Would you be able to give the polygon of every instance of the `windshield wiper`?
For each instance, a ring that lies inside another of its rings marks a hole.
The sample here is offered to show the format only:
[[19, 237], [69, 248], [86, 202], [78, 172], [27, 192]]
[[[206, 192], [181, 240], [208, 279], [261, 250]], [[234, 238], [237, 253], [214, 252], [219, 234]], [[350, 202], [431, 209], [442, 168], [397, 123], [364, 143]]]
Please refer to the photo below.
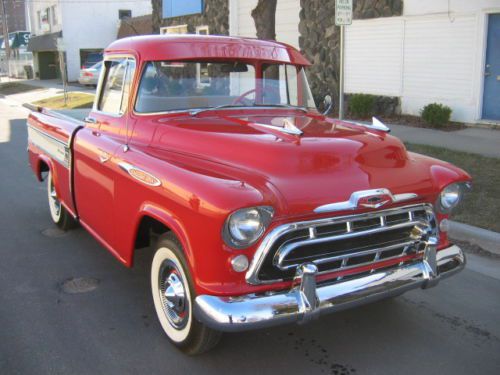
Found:
[[288, 108], [303, 111], [301, 112], [307, 113], [309, 112], [307, 108], [305, 107], [298, 106], [294, 106], [289, 104], [255, 104], [255, 106], [266, 107], [277, 107]]
[[307, 108], [298, 106], [294, 106], [289, 104], [255, 104], [251, 105], [233, 104], [226, 104], [213, 107], [199, 109], [190, 111], [190, 116], [196, 116], [203, 112], [216, 110], [225, 108], [242, 107], [271, 107], [288, 108], [298, 110], [307, 113], [309, 112]]
[[190, 113], [191, 116], [195, 116], [203, 112], [216, 110], [225, 108], [240, 107], [247, 107], [247, 106], [239, 104], [238, 105], [232, 104], [223, 104], [225, 105], [221, 105], [213, 107], [198, 109], [190, 112]]

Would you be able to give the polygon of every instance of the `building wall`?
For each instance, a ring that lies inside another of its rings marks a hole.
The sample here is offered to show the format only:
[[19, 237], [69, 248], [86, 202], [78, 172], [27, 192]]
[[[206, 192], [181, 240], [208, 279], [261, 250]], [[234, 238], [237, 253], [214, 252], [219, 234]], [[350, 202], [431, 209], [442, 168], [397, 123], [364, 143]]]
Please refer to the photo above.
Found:
[[[276, 12], [276, 40], [289, 44], [299, 49], [299, 35], [298, 31], [300, 4], [300, 0], [278, 0]], [[239, 0], [230, 0], [230, 13], [236, 17], [232, 25], [231, 35], [251, 37], [256, 37], [256, 32], [254, 20], [251, 16], [251, 11], [257, 6], [257, 0], [237, 1]]]
[[345, 88], [347, 93], [366, 93], [401, 97], [401, 112], [418, 116], [423, 106], [433, 102], [443, 103], [451, 107], [453, 121], [474, 122], [481, 118], [482, 86], [484, 70], [484, 54], [486, 42], [486, 21], [488, 12], [500, 12], [500, 0], [469, 1], [463, 0], [405, 0], [403, 16], [368, 20], [355, 20], [352, 25], [346, 28], [346, 83]]
[[97, 49], [103, 49], [116, 39], [119, 25], [119, 18], [118, 14], [120, 9], [130, 9], [132, 12], [132, 16], [139, 16], [151, 13], [151, 3], [142, 1], [132, 2], [110, 2], [106, 3], [99, 0], [88, 0], [84, 3], [78, 3], [62, 2], [61, 5], [63, 37], [65, 46], [68, 77], [68, 81], [77, 81], [81, 65], [80, 56], [80, 49], [86, 49], [90, 50]]
[[[116, 40], [119, 24], [119, 10], [132, 10], [132, 16], [138, 16], [151, 14], [151, 2], [147, 1], [111, 2], [104, 2], [100, 0], [87, 0], [83, 2], [70, 2], [57, 0], [29, 1], [29, 15], [32, 34], [40, 35], [62, 31], [66, 58], [68, 77], [68, 81], [77, 81], [81, 65], [80, 56], [80, 50], [102, 50], [113, 41]], [[48, 23], [39, 22], [38, 12], [44, 13], [46, 9], [50, 9]], [[52, 11], [53, 5], [56, 13], [56, 23], [53, 22]]]
[[[313, 65], [309, 68], [307, 73], [312, 92], [317, 104], [321, 102], [326, 94], [332, 95], [336, 103], [338, 99], [339, 39], [339, 27], [334, 25], [335, 15], [335, 0], [277, 0], [276, 25], [277, 40], [290, 44], [300, 49]], [[231, 35], [256, 37], [255, 28], [251, 14], [251, 10], [256, 6], [257, 0], [242, 1], [238, 0], [230, 0], [230, 25]], [[403, 4], [403, 0], [356, 0], [353, 5], [353, 15], [354, 19], [360, 19], [401, 15]]]

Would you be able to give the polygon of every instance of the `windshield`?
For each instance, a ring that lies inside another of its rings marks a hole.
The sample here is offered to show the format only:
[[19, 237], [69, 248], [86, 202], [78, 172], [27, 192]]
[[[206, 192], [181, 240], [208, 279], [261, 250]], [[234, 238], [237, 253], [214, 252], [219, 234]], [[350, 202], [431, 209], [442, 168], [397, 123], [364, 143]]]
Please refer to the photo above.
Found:
[[307, 81], [303, 67], [283, 64], [267, 64], [262, 66], [262, 77], [257, 77], [255, 66], [241, 62], [184, 62], [158, 61], [147, 63], [144, 70], [139, 86], [135, 109], [139, 113], [151, 113], [178, 110], [187, 110], [209, 108], [220, 106], [252, 107], [259, 106], [290, 106], [316, 109]]

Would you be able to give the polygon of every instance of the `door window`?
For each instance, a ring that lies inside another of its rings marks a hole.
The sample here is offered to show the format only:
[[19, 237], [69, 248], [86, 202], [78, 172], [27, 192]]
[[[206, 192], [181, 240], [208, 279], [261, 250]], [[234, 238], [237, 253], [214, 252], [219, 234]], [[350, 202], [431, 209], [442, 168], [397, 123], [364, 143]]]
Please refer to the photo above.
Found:
[[117, 115], [122, 113], [122, 105], [123, 89], [127, 64], [127, 59], [122, 59], [118, 60], [105, 61], [105, 74], [102, 88], [103, 87], [99, 103], [98, 110], [108, 113]]

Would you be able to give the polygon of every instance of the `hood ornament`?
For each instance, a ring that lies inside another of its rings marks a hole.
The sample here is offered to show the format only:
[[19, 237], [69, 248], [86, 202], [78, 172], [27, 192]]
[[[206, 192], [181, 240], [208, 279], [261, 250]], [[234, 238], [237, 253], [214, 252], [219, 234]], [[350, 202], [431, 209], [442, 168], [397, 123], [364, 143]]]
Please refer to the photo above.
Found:
[[302, 135], [303, 133], [297, 126], [288, 119], [284, 117], [283, 122], [283, 128], [291, 134], [298, 135]]
[[354, 124], [365, 127], [369, 129], [377, 130], [386, 132], [390, 132], [391, 130], [389, 127], [375, 117], [372, 117], [372, 123], [371, 125], [369, 124], [357, 122], [350, 122]]
[[392, 194], [387, 188], [382, 188], [378, 189], [375, 189], [353, 192], [347, 201], [332, 203], [319, 206], [314, 209], [315, 213], [333, 212], [340, 211], [367, 208], [377, 209], [387, 204], [400, 202], [413, 199], [418, 197], [418, 195], [414, 193]]
[[271, 125], [260, 123], [251, 123], [254, 125], [265, 128], [269, 129], [290, 135], [299, 136], [303, 134], [303, 131], [302, 131], [292, 123], [292, 122], [285, 118], [283, 121], [283, 126]]

